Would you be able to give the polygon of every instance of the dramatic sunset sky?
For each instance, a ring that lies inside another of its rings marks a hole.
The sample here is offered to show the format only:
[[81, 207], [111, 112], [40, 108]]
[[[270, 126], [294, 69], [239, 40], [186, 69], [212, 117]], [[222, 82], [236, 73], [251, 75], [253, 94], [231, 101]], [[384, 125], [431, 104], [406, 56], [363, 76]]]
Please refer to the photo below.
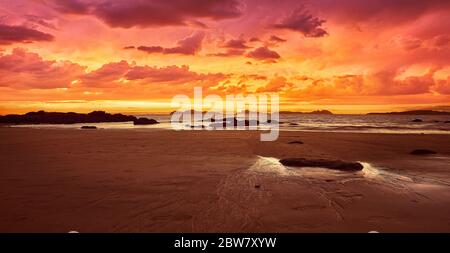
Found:
[[364, 113], [370, 111], [393, 111], [428, 108], [450, 110], [450, 0], [335, 0], [280, 0], [276, 1], [258, 0], [0, 0], [0, 114], [25, 112], [35, 110], [84, 112], [94, 110], [135, 113], [171, 111], [170, 102], [173, 96], [179, 94], [192, 95], [194, 86], [202, 86], [205, 94], [224, 94], [277, 92], [281, 97], [281, 110], [304, 111], [327, 109], [337, 113]]

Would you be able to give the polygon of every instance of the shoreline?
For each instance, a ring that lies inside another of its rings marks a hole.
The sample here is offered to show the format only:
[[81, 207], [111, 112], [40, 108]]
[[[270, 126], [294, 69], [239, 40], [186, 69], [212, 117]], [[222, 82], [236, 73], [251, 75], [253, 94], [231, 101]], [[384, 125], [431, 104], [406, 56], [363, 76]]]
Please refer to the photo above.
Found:
[[[369, 134], [408, 135], [444, 135], [442, 136], [450, 135], [450, 130], [441, 130], [434, 132], [430, 132], [435, 130], [428, 130], [429, 132], [423, 131], [419, 132], [395, 131], [369, 131], [335, 130], [318, 130], [296, 129], [286, 129], [282, 128], [284, 129], [279, 129], [279, 132], [319, 133], [352, 134]], [[79, 128], [84, 125], [91, 125], [106, 124], [104, 123], [92, 123], [88, 124], [80, 123], [74, 124], [37, 124], [31, 125], [27, 124], [22, 125], [18, 124], [16, 125], [12, 125], [0, 124], [0, 128], [23, 128], [28, 129], [51, 130], [83, 130]], [[190, 129], [179, 130], [175, 130], [168, 127], [160, 127], [153, 125], [148, 126], [138, 126], [126, 128], [125, 127], [121, 128], [108, 127], [104, 128], [100, 127], [95, 130], [123, 130], [127, 131], [142, 130], [161, 130], [181, 132], [184, 131], [206, 131], [210, 132], [217, 131], [237, 131], [266, 132], [269, 130], [263, 129], [254, 130], [244, 129], [225, 129], [221, 130], [213, 129], [198, 129], [194, 130]], [[159, 124], [165, 124], [164, 122]]]
[[[450, 172], [448, 168], [450, 152], [448, 135], [411, 135], [395, 134], [282, 132], [276, 142], [260, 142], [258, 132], [242, 131], [135, 131], [110, 131], [63, 129], [56, 131], [50, 129], [0, 128], [0, 174], [0, 199], [4, 205], [0, 212], [0, 232], [65, 232], [75, 230], [81, 232], [366, 232], [374, 230], [381, 232], [450, 232], [450, 224], [447, 215], [450, 211]], [[364, 162], [371, 166], [360, 172], [348, 173], [317, 169], [312, 170], [287, 168], [277, 164], [277, 159], [289, 157], [336, 159]], [[434, 149], [445, 158], [413, 156], [408, 153], [415, 148]], [[287, 142], [300, 140], [305, 144], [295, 145]]]

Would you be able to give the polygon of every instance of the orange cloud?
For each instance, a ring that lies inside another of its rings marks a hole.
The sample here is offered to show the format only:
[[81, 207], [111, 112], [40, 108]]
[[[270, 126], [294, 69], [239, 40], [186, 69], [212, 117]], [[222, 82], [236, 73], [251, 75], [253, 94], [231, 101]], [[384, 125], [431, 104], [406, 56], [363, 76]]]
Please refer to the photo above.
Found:
[[4, 55], [0, 54], [0, 86], [10, 87], [23, 89], [27, 88], [32, 89], [41, 89], [66, 88], [70, 86], [71, 82], [84, 74], [85, 67], [79, 65], [68, 61], [53, 61], [43, 60], [38, 54], [28, 52], [25, 50], [20, 48], [16, 48], [9, 54]]
[[286, 88], [292, 87], [293, 85], [293, 83], [288, 82], [286, 78], [279, 76], [281, 77], [276, 77], [268, 82], [266, 85], [257, 89], [256, 92], [261, 92], [259, 93], [266, 92], [279, 92]]
[[291, 97], [296, 97], [305, 99], [332, 98], [336, 98], [350, 96], [364, 97], [377, 96], [393, 96], [429, 94], [433, 93], [447, 94], [450, 89], [448, 80], [437, 80], [434, 76], [435, 71], [433, 70], [421, 76], [410, 76], [402, 79], [398, 79], [399, 71], [382, 71], [365, 75], [352, 75], [336, 76], [329, 78], [300, 78], [301, 85], [297, 85], [291, 89], [285, 94]]
[[105, 64], [97, 69], [87, 72], [86, 67], [66, 61], [50, 61], [42, 59], [38, 54], [28, 52], [24, 49], [16, 48], [10, 54], [4, 55], [0, 54], [0, 86], [21, 89], [43, 89], [66, 88], [121, 88], [121, 82], [136, 82], [140, 84], [166, 83], [169, 84], [181, 84], [194, 83], [200, 85], [210, 84], [215, 85], [219, 82], [227, 78], [227, 75], [220, 73], [210, 73], [204, 74], [191, 71], [188, 66], [179, 66], [156, 67], [132, 65], [125, 61], [109, 63]]

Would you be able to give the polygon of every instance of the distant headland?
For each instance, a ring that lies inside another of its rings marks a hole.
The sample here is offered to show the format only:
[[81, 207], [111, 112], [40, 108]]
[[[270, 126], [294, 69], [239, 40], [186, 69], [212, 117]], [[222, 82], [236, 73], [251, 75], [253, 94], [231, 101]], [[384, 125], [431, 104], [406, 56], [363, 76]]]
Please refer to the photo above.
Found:
[[408, 111], [398, 112], [393, 112], [375, 113], [369, 113], [366, 115], [450, 115], [450, 112], [444, 111], [425, 110], [412, 110]]
[[65, 124], [88, 123], [97, 123], [120, 122], [134, 122], [135, 125], [151, 124], [155, 124], [159, 123], [156, 120], [144, 118], [138, 118], [134, 116], [125, 115], [121, 114], [113, 114], [107, 113], [103, 111], [95, 111], [85, 114], [81, 113], [69, 112], [65, 113], [61, 112], [51, 112], [40, 111], [36, 112], [30, 112], [22, 115], [12, 114], [4, 116], [0, 116], [0, 124]]
[[278, 113], [283, 114], [317, 114], [330, 115], [334, 114], [330, 111], [328, 110], [314, 110], [316, 111], [306, 112], [301, 112], [285, 111], [281, 111]]

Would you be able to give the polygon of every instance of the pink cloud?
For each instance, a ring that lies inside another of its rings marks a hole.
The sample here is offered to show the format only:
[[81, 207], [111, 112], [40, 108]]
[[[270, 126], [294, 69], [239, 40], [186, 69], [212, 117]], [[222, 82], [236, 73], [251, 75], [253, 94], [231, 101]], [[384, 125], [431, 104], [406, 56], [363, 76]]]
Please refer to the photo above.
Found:
[[302, 33], [306, 37], [322, 37], [328, 34], [322, 27], [325, 20], [315, 17], [309, 13], [310, 12], [303, 7], [298, 7], [291, 12], [288, 16], [283, 19], [278, 23], [273, 25], [274, 28], [281, 29], [286, 29], [296, 31]]
[[71, 82], [84, 74], [85, 67], [79, 65], [68, 61], [50, 61], [42, 59], [38, 54], [28, 52], [24, 49], [16, 48], [10, 54], [2, 55], [0, 53], [0, 86], [20, 88], [50, 89], [53, 88], [66, 88], [70, 86]]
[[72, 14], [87, 14], [89, 11], [90, 6], [94, 5], [92, 3], [91, 5], [85, 1], [81, 0], [49, 0], [53, 5], [54, 8], [59, 11], [63, 13]]
[[266, 47], [260, 47], [256, 49], [247, 53], [246, 55], [247, 57], [255, 59], [265, 61], [269, 60], [273, 60], [271, 61], [281, 58], [281, 56], [276, 52]]
[[271, 37], [270, 35], [269, 41], [275, 43], [283, 43], [288, 41], [286, 40], [274, 35], [272, 35]]
[[169, 48], [165, 48], [160, 46], [140, 46], [136, 49], [152, 54], [153, 53], [172, 54], [194, 55], [201, 50], [203, 40], [206, 34], [202, 32], [197, 32], [188, 37], [185, 38], [177, 42], [177, 46]]
[[160, 68], [147, 66], [135, 66], [130, 69], [125, 76], [127, 80], [144, 80], [149, 82], [164, 83], [180, 83], [198, 81], [208, 81], [217, 82], [224, 79], [225, 75], [220, 73], [212, 74], [201, 74], [191, 71], [188, 66], [185, 65], [180, 67], [176, 66], [169, 66]]
[[0, 24], [0, 44], [26, 43], [29, 43], [39, 41], [51, 41], [55, 38], [50, 34], [44, 33], [34, 29], [29, 28], [22, 26], [12, 26]]
[[126, 74], [130, 70], [130, 65], [125, 61], [119, 61], [121, 62], [109, 63], [105, 64], [101, 67], [82, 76], [81, 79], [84, 86], [106, 87], [110, 87], [114, 86], [114, 82], [118, 80]]
[[178, 25], [188, 25], [193, 23], [198, 18], [208, 18], [214, 20], [219, 20], [239, 17], [241, 14], [240, 3], [236, 0], [173, 0], [169, 1], [165, 0], [102, 0], [96, 1], [70, 0], [51, 0], [55, 9], [63, 13], [76, 14], [85, 14], [92, 15], [100, 19], [110, 26], [115, 27], [129, 28], [137, 26], [142, 27]]
[[226, 51], [217, 53], [209, 54], [209, 56], [224, 57], [229, 57], [240, 56], [244, 54], [245, 52], [245, 50], [237, 49], [227, 49]]
[[193, 83], [201, 85], [215, 85], [229, 76], [221, 73], [198, 73], [190, 70], [188, 66], [174, 66], [158, 67], [131, 65], [125, 61], [107, 63], [96, 69], [86, 73], [86, 67], [67, 61], [50, 61], [42, 59], [38, 54], [29, 52], [23, 49], [16, 48], [9, 54], [0, 54], [0, 86], [18, 89], [27, 89], [82, 88], [119, 88], [123, 86], [120, 82], [126, 81], [126, 84], [143, 84], [143, 85], [155, 83], [174, 84], [186, 84]]
[[352, 0], [337, 1], [331, 0], [319, 0], [311, 2], [312, 6], [324, 12], [331, 17], [335, 17], [339, 20], [350, 22], [360, 22], [373, 21], [377, 22], [381, 21], [384, 23], [398, 24], [400, 22], [412, 21], [425, 14], [431, 11], [438, 11], [450, 7], [450, 2], [446, 0], [429, 0], [425, 1], [421, 0], [395, 0], [397, 1], [385, 0], [368, 1]]
[[226, 41], [222, 47], [226, 48], [239, 49], [246, 49], [250, 48], [250, 47], [246, 45], [246, 41], [242, 39], [234, 39]]

